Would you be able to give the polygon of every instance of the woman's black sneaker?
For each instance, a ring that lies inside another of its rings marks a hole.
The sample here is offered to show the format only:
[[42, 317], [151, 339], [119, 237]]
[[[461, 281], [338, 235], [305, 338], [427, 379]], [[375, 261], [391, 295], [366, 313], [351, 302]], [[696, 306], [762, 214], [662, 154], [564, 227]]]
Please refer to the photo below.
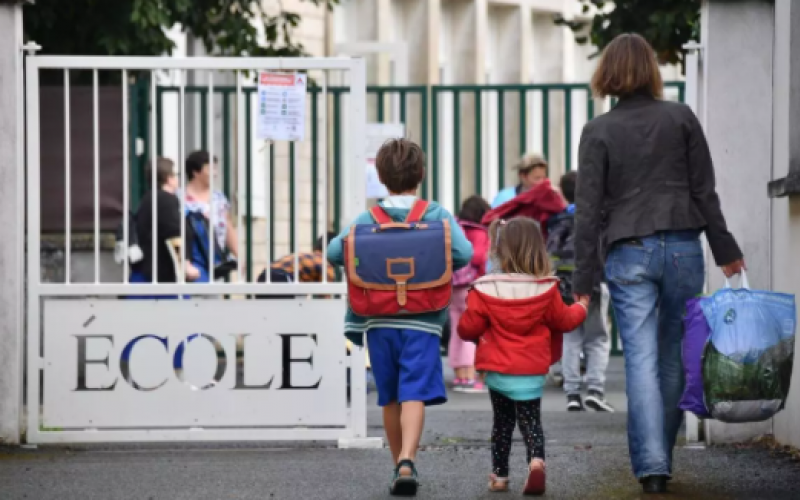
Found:
[[668, 477], [661, 475], [655, 475], [642, 478], [640, 481], [642, 485], [644, 493], [651, 494], [661, 494], [667, 492], [667, 483]]
[[568, 394], [567, 397], [567, 410], [571, 412], [577, 412], [585, 410], [580, 394]]

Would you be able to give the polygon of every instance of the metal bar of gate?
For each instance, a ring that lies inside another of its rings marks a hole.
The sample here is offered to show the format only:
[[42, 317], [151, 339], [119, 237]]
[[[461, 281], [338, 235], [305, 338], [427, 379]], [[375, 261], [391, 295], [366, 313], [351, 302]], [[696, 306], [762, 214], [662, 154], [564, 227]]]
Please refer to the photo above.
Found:
[[[178, 250], [182, 252], [180, 259], [181, 265], [180, 274], [180, 282], [185, 283], [187, 264], [187, 248], [190, 246], [186, 240], [186, 180], [187, 175], [186, 169], [178, 167], [181, 195], [179, 200], [180, 206], [181, 234], [181, 244]], [[186, 130], [185, 125], [185, 83], [187, 72], [181, 71], [179, 77], [180, 80], [179, 95], [179, 158], [178, 165], [181, 165], [186, 152], [185, 143]], [[179, 298], [183, 298], [182, 294]]]
[[258, 57], [241, 58], [235, 57], [160, 58], [145, 56], [108, 57], [100, 56], [44, 56], [36, 56], [36, 68], [41, 69], [130, 70], [142, 70], [146, 71], [178, 69], [185, 70], [242, 71], [247, 70], [256, 71], [269, 69], [280, 70], [289, 70], [301, 68], [307, 70], [351, 70], [351, 58], [343, 58], [308, 57], [301, 59], [280, 57], [276, 58]]
[[[428, 149], [428, 141], [429, 133], [428, 126], [429, 122], [428, 109], [428, 101], [429, 89], [425, 87], [420, 93], [421, 102], [420, 117], [421, 124], [420, 128], [421, 132], [422, 149], [426, 153], [427, 161], [426, 167], [432, 163], [431, 162], [431, 157], [433, 156]], [[430, 174], [428, 173], [426, 168], [426, 174], [422, 183], [422, 199], [429, 200], [429, 182]]]
[[252, 106], [250, 93], [247, 93], [245, 107], [245, 126], [244, 131], [245, 149], [244, 153], [245, 157], [246, 177], [245, 181], [246, 187], [246, 211], [247, 215], [246, 224], [247, 255], [246, 259], [247, 277], [247, 282], [252, 282], [253, 266], [253, 254], [252, 250], [253, 242], [253, 201], [252, 144]]
[[[475, 159], [474, 182], [474, 189], [477, 194], [481, 194], [482, 186], [482, 138], [482, 122], [481, 118], [482, 112], [482, 92], [476, 91], [474, 94], [474, 105], [475, 109], [474, 122], [474, 151]], [[458, 210], [459, 205], [457, 202], [453, 209]], [[456, 122], [455, 126], [459, 126]]]
[[[216, 231], [217, 226], [216, 222], [216, 211], [214, 205], [214, 190], [217, 162], [214, 155], [214, 120], [208, 120], [207, 138], [209, 162], [209, 227], [208, 236], [209, 240], [208, 265], [209, 279], [208, 283], [213, 283], [216, 281], [214, 276], [215, 250], [215, 244], [217, 240]], [[208, 71], [208, 78], [207, 112], [214, 116], [213, 107], [214, 87], [213, 83], [214, 75], [213, 71]]]
[[244, 153], [246, 147], [245, 134], [245, 96], [242, 92], [242, 76], [240, 72], [236, 72], [236, 115], [237, 119], [236, 134], [237, 142], [236, 155], [237, 163], [236, 188], [236, 202], [237, 218], [236, 216], [238, 249], [237, 262], [237, 268], [238, 282], [243, 282], [244, 278], [242, 266], [243, 257], [242, 253], [246, 251], [249, 259], [251, 249], [244, 244], [244, 227], [243, 215], [245, 211], [243, 205], [243, 199], [242, 184], [245, 178], [246, 160]]
[[[324, 229], [324, 234], [327, 234], [329, 226], [328, 185], [329, 172], [327, 159], [328, 153], [328, 136], [327, 132], [328, 118], [328, 89], [327, 80], [328, 72], [323, 70], [321, 79], [322, 91], [322, 126], [323, 130], [321, 151], [323, 152], [322, 187], [322, 198]], [[323, 256], [322, 283], [328, 283], [328, 277], [327, 242], [322, 247]], [[315, 214], [318, 209], [316, 203], [314, 209]], [[318, 125], [315, 121], [314, 128], [316, 129]]]
[[[157, 204], [158, 200], [157, 171], [157, 162], [156, 139], [158, 129], [156, 121], [157, 117], [155, 112], [151, 109], [151, 129], [150, 129], [152, 140], [150, 151], [150, 166], [151, 188], [150, 192], [152, 205], [151, 222], [151, 234], [157, 234]], [[151, 238], [152, 244], [152, 282], [156, 284], [159, 282], [158, 275], [157, 242], [158, 238]], [[157, 92], [157, 85], [155, 71], [150, 74], [151, 80], [151, 103], [155, 103], [158, 99]], [[97, 199], [95, 208], [97, 211], [99, 201]]]
[[[64, 73], [64, 102], [65, 124], [65, 283], [69, 284], [71, 281], [71, 249], [72, 245], [71, 224], [71, 138], [70, 90], [69, 70], [65, 68]], [[124, 229], [126, 242], [128, 228], [127, 217], [125, 217], [125, 225]], [[125, 213], [127, 216], [127, 197], [125, 200]], [[127, 270], [127, 258], [126, 260], [126, 272]]]
[[319, 179], [319, 136], [318, 126], [319, 102], [318, 87], [310, 88], [311, 102], [311, 181], [312, 189], [311, 194], [312, 202], [311, 200], [312, 210], [311, 214], [312, 220], [312, 242], [318, 233], [319, 219], [318, 209]]
[[93, 152], [94, 198], [94, 269], [95, 283], [100, 283], [100, 227], [99, 197], [100, 185], [99, 162], [99, 101], [98, 94], [99, 90], [98, 75], [96, 68], [93, 72], [93, 142], [94, 148]]
[[505, 94], [503, 90], [499, 90], [497, 94], [498, 104], [498, 167], [500, 174], [501, 183], [504, 182], [505, 150], [505, 111], [504, 98]]
[[[128, 77], [127, 70], [122, 70], [122, 109], [123, 125], [122, 129], [123, 149], [122, 155], [123, 159], [123, 244], [123, 282], [128, 284], [130, 271], [129, 266], [129, 225], [130, 203], [129, 199], [130, 195], [129, 182], [130, 170], [129, 166], [130, 158], [128, 152], [130, 134], [128, 128]], [[69, 213], [69, 197], [67, 197], [67, 213]], [[69, 186], [69, 172], [66, 181], [66, 185]], [[69, 248], [71, 239], [67, 239], [67, 248]], [[69, 251], [66, 258], [69, 259]], [[69, 266], [69, 260], [67, 260], [67, 266]]]

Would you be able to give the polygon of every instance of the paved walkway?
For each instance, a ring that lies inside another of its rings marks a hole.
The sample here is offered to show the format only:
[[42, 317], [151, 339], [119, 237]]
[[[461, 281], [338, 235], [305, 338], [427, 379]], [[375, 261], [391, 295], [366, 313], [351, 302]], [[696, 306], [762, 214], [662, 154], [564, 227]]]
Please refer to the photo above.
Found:
[[[0, 450], [0, 500], [111, 500], [326, 499], [385, 499], [390, 473], [388, 450], [337, 450], [331, 445], [278, 443], [268, 446], [242, 443], [208, 446], [163, 445], [74, 448], [42, 448], [36, 451]], [[625, 434], [625, 414], [565, 413], [562, 394], [551, 388], [545, 396], [544, 422], [547, 439], [549, 499], [640, 499], [640, 488], [629, 472]], [[419, 499], [478, 499], [517, 498], [518, 492], [503, 496], [486, 492], [491, 414], [486, 396], [454, 394], [449, 404], [429, 412], [423, 450], [418, 461], [423, 484]], [[748, 499], [781, 500], [800, 499], [800, 463], [757, 447], [724, 447], [705, 449], [681, 448], [676, 451], [677, 475], [666, 498], [697, 500]], [[609, 385], [611, 400], [623, 406], [621, 366], [617, 360], [611, 370]], [[512, 457], [514, 490], [521, 487], [524, 470], [524, 450], [517, 440]], [[381, 435], [380, 412], [371, 405], [369, 417], [370, 434]]]

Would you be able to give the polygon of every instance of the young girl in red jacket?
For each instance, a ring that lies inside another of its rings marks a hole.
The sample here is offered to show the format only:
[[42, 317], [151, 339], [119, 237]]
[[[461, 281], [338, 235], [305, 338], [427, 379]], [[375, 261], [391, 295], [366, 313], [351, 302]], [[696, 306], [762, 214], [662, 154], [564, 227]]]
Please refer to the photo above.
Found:
[[486, 392], [483, 382], [476, 377], [475, 364], [476, 347], [474, 343], [462, 340], [457, 333], [457, 327], [460, 319], [466, 308], [467, 291], [474, 281], [484, 275], [490, 246], [487, 227], [480, 224], [481, 220], [490, 207], [488, 203], [481, 197], [475, 194], [465, 200], [458, 215], [458, 221], [467, 238], [473, 246], [473, 256], [469, 265], [453, 273], [453, 292], [449, 309], [451, 332], [448, 349], [448, 360], [455, 373], [454, 386], [454, 391], [473, 393]]
[[509, 486], [509, 459], [514, 429], [518, 423], [527, 449], [528, 476], [523, 490], [523, 494], [543, 494], [545, 490], [545, 468], [544, 437], [541, 422], [541, 397], [549, 367], [561, 358], [562, 333], [574, 330], [585, 320], [588, 303], [584, 301], [568, 306], [563, 303], [556, 280], [552, 275], [544, 240], [536, 222], [529, 218], [519, 217], [508, 221], [499, 220], [492, 223], [490, 230], [492, 273], [477, 280], [468, 295], [467, 308], [458, 325], [458, 333], [463, 340], [477, 342], [476, 369], [485, 372], [494, 414], [492, 437], [492, 456], [493, 468], [489, 484], [490, 491], [507, 491]]

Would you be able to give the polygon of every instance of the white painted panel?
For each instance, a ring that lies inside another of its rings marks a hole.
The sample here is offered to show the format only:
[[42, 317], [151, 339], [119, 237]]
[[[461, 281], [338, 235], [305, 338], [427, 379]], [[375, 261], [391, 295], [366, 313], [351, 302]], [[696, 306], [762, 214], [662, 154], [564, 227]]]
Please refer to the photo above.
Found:
[[44, 401], [43, 424], [45, 428], [110, 428], [181, 427], [343, 426], [347, 423], [345, 352], [342, 335], [345, 306], [342, 300], [278, 300], [252, 301], [218, 300], [153, 301], [147, 300], [97, 300], [93, 301], [47, 300], [44, 304]]

